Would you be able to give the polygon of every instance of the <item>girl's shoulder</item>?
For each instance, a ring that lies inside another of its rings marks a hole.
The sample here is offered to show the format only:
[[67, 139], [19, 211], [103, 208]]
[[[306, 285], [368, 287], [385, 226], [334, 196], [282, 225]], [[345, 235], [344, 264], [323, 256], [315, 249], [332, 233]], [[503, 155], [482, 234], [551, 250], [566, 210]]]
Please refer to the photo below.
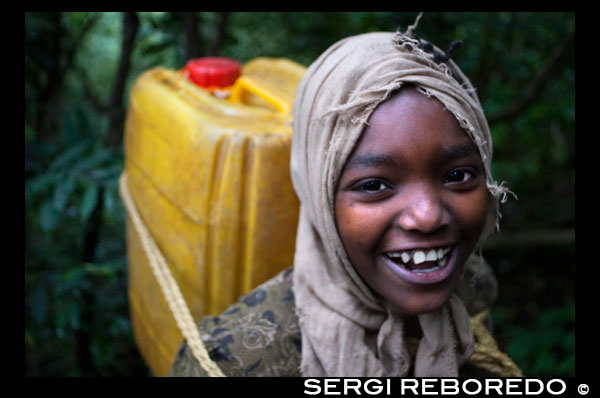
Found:
[[[295, 310], [295, 302], [292, 284], [293, 268], [290, 267], [243, 296], [219, 316], [204, 316], [198, 324], [201, 337], [212, 360], [216, 362], [226, 376], [300, 376], [299, 367], [301, 359], [301, 332]], [[508, 358], [498, 350], [490, 330], [489, 318], [486, 314], [497, 293], [497, 284], [491, 268], [485, 262], [478, 259], [478, 261], [470, 261], [465, 267], [457, 293], [464, 301], [470, 315], [477, 342], [475, 355], [460, 370], [461, 376], [488, 377], [506, 374], [512, 375], [520, 373]], [[181, 345], [171, 369], [170, 376], [207, 376], [206, 372], [201, 368], [184, 341]]]
[[[288, 268], [242, 297], [219, 316], [205, 316], [199, 322], [200, 334], [210, 356], [227, 376], [298, 376], [301, 355], [300, 346], [301, 342], [300, 329], [295, 311], [295, 303], [291, 280], [292, 268]], [[171, 376], [206, 376], [206, 372], [200, 367], [184, 340], [177, 354], [170, 373]]]

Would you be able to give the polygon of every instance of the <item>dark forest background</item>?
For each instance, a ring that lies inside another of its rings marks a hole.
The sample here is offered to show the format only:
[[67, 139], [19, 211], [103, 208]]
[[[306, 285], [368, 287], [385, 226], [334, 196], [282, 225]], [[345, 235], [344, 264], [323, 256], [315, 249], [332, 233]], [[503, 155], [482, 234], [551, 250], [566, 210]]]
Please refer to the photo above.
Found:
[[[151, 376], [136, 349], [128, 317], [125, 215], [116, 184], [123, 167], [123, 125], [131, 84], [143, 70], [159, 65], [179, 70], [189, 58], [207, 55], [224, 55], [244, 62], [259, 56], [287, 57], [308, 66], [329, 45], [346, 36], [371, 31], [404, 29], [415, 21], [416, 13], [365, 12], [347, 13], [271, 13], [215, 12], [182, 13], [140, 12], [50, 12], [25, 14], [25, 376]], [[495, 270], [500, 283], [499, 297], [492, 313], [498, 341], [528, 376], [574, 376], [575, 316], [575, 98], [575, 17], [573, 13], [424, 13], [416, 33], [443, 48], [456, 38], [465, 42], [452, 56], [474, 83], [485, 108], [494, 140], [494, 177], [505, 182], [518, 195], [518, 201], [512, 198], [502, 207], [501, 233], [491, 237], [483, 252]]]

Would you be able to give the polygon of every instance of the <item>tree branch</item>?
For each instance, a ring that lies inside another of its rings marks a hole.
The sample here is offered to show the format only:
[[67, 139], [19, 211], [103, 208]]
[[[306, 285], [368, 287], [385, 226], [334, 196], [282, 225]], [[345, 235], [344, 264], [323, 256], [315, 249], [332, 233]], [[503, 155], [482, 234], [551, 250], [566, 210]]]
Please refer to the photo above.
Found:
[[[55, 129], [59, 127], [59, 118], [61, 105], [63, 84], [65, 77], [70, 69], [74, 66], [74, 57], [87, 34], [99, 19], [99, 15], [94, 15], [86, 21], [80, 32], [72, 36], [67, 37], [67, 31], [62, 27], [61, 20], [62, 16], [61, 13], [50, 13], [49, 17], [55, 26], [51, 32], [50, 58], [55, 62], [52, 68], [47, 68], [48, 72], [48, 78], [46, 84], [41, 90], [40, 105], [38, 115], [33, 123], [35, 129], [44, 135], [53, 133]], [[66, 39], [70, 39], [66, 50], [61, 53], [61, 47], [64, 47]]]
[[560, 60], [566, 52], [568, 48], [574, 44], [574, 33], [572, 30], [562, 41], [556, 48], [549, 58], [541, 72], [537, 75], [531, 83], [526, 89], [523, 96], [517, 101], [495, 115], [488, 117], [488, 123], [491, 124], [511, 119], [521, 112], [534, 102], [538, 94], [550, 80], [556, 69]]
[[562, 229], [534, 230], [509, 234], [507, 233], [500, 233], [496, 235], [491, 235], [484, 244], [483, 250], [503, 250], [515, 248], [543, 247], [561, 245], [571, 245], [575, 244], [575, 228], [571, 229]]
[[496, 60], [492, 53], [492, 33], [491, 29], [492, 23], [492, 19], [496, 17], [490, 13], [485, 14], [486, 21], [482, 25], [482, 34], [481, 47], [479, 60], [477, 68], [474, 72], [474, 75], [472, 81], [477, 89], [477, 94], [480, 99], [486, 96], [490, 73], [490, 71], [494, 66]]
[[127, 79], [130, 66], [130, 58], [134, 47], [135, 39], [139, 25], [139, 20], [135, 12], [125, 12], [123, 15], [123, 35], [121, 53], [119, 64], [115, 78], [109, 104], [108, 103], [109, 115], [109, 125], [107, 137], [107, 144], [112, 147], [118, 146], [122, 138], [122, 125], [124, 118], [123, 99], [125, 86]]
[[215, 37], [205, 55], [218, 55], [221, 45], [223, 41], [228, 22], [230, 13], [228, 12], [223, 12], [219, 13], [219, 17], [220, 16]]
[[198, 20], [196, 12], [181, 12], [180, 15], [183, 26], [186, 39], [186, 60], [202, 56], [202, 52], [201, 37], [198, 28]]
[[[46, 81], [42, 85], [39, 94], [39, 104], [32, 125], [34, 129], [38, 132], [40, 141], [44, 141], [53, 136], [58, 112], [54, 109], [56, 100], [61, 87], [62, 71], [60, 65], [61, 46], [64, 39], [65, 31], [61, 23], [62, 16], [60, 12], [50, 12], [43, 15], [48, 21], [49, 28], [45, 33], [44, 40], [42, 43], [45, 47], [44, 52], [48, 55], [47, 59], [53, 61], [48, 63], [44, 62], [40, 64], [47, 75]], [[45, 57], [41, 57], [40, 61], [43, 61]]]

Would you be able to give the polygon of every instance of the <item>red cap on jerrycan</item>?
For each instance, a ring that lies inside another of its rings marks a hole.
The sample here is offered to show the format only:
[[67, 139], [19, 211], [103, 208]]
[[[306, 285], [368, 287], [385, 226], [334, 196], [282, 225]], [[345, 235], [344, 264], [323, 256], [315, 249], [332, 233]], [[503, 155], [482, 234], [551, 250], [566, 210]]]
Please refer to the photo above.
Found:
[[235, 81], [240, 75], [241, 67], [240, 63], [236, 60], [224, 57], [202, 57], [189, 60], [186, 65], [185, 70], [192, 81], [198, 85], [205, 88], [214, 87], [227, 87], [233, 85]]

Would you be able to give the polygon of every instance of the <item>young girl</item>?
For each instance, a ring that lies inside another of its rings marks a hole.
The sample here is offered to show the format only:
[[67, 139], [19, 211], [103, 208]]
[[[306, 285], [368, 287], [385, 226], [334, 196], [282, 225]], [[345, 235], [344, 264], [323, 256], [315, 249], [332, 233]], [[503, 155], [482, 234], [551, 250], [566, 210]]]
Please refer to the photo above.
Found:
[[[331, 46], [311, 65], [299, 86], [294, 108], [291, 166], [292, 181], [301, 203], [294, 265], [242, 298], [219, 317], [204, 317], [198, 325], [209, 355], [226, 376], [350, 376], [357, 377], [490, 375], [517, 376], [521, 373], [508, 357], [499, 352], [481, 322], [495, 297], [497, 288], [493, 273], [476, 251], [498, 223], [498, 201], [508, 190], [494, 182], [491, 175], [492, 142], [487, 123], [473, 87], [447, 53], [413, 35], [414, 25], [404, 33], [371, 33], [347, 38]], [[172, 376], [206, 375], [184, 342], [171, 369]]]

